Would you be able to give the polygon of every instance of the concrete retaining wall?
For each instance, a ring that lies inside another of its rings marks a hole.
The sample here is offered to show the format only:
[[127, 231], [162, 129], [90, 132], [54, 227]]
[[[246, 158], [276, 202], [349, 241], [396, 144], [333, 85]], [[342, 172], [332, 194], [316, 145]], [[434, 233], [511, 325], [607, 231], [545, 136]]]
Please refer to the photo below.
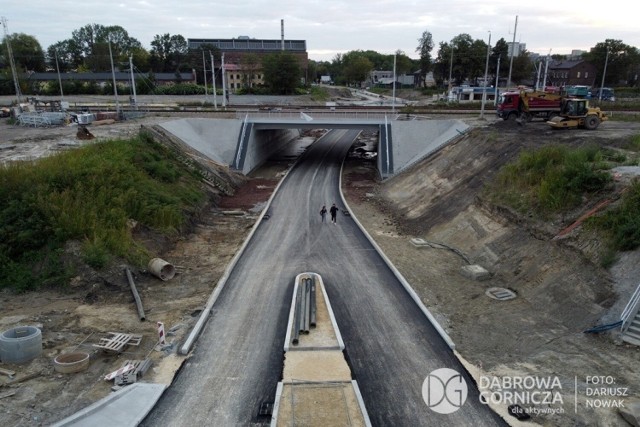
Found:
[[394, 121], [392, 125], [393, 156], [394, 164], [394, 174], [396, 174], [417, 162], [466, 131], [470, 127], [461, 120], [452, 120]]
[[222, 164], [231, 165], [233, 162], [238, 140], [242, 126], [242, 122], [238, 120], [224, 119], [185, 118], [162, 123], [159, 125], [199, 152], [217, 162]]

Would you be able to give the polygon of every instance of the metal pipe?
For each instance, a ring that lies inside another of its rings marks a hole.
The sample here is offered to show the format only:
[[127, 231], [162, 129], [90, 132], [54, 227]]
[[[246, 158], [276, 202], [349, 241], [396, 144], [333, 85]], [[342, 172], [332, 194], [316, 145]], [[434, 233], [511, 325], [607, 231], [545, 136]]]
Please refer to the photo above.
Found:
[[299, 308], [300, 306], [299, 319], [299, 323], [298, 328], [299, 332], [304, 333], [305, 317], [305, 313], [306, 309], [305, 304], [306, 300], [305, 295], [305, 281], [306, 280], [302, 279], [299, 284], [300, 289], [301, 287], [300, 299]]
[[141, 321], [145, 321], [146, 318], [141, 300], [136, 287], [134, 281], [132, 274], [129, 268], [125, 268], [126, 275], [137, 307], [139, 318]]
[[316, 326], [317, 307], [316, 300], [316, 283], [315, 279], [312, 280], [310, 294], [311, 294], [310, 323], [310, 327], [315, 328]]
[[298, 285], [296, 292], [295, 305], [294, 319], [293, 330], [294, 333], [292, 341], [293, 345], [297, 345], [299, 341], [300, 323], [299, 315], [300, 313], [301, 287]]
[[305, 282], [305, 303], [304, 332], [308, 334], [310, 330], [310, 297], [311, 279], [306, 279]]

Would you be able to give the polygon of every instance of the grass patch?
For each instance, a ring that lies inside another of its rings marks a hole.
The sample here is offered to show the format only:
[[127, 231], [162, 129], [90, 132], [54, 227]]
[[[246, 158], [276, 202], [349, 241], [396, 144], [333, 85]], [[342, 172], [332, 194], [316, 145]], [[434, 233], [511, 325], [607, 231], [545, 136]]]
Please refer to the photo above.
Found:
[[145, 249], [134, 241], [127, 223], [130, 219], [165, 234], [176, 234], [184, 227], [190, 215], [197, 210], [204, 199], [197, 174], [178, 162], [171, 151], [142, 134], [134, 139], [102, 142], [32, 162], [12, 163], [0, 168], [0, 263], [9, 269], [9, 274], [0, 275], [0, 288], [10, 287], [19, 290], [35, 289], [43, 285], [63, 284], [68, 273], [61, 260], [62, 247], [70, 239], [83, 241], [82, 258], [94, 268], [102, 268], [116, 255], [141, 266], [148, 258]]
[[601, 215], [590, 218], [587, 224], [602, 232], [608, 237], [611, 249], [617, 251], [621, 251], [634, 250], [640, 246], [640, 182], [636, 181], [625, 192], [618, 204]]
[[331, 97], [329, 93], [326, 88], [318, 86], [311, 86], [309, 90], [310, 91], [311, 99], [315, 101], [326, 101], [330, 99]]
[[554, 145], [531, 151], [522, 152], [516, 161], [503, 167], [487, 190], [489, 196], [494, 202], [507, 205], [521, 212], [533, 212], [545, 218], [550, 215], [567, 211], [581, 204], [583, 196], [601, 191], [607, 187], [611, 181], [610, 174], [605, 171], [616, 163], [623, 162], [626, 158], [611, 150], [604, 150], [596, 146], [590, 146], [574, 149], [559, 145]]

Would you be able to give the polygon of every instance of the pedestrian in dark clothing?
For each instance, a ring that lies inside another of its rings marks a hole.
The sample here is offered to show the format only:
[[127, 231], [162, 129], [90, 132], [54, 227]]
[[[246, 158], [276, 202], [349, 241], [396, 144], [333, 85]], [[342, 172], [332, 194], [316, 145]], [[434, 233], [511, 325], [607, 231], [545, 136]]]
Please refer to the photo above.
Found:
[[335, 226], [336, 223], [336, 220], [338, 209], [334, 203], [330, 209], [331, 219]]
[[327, 214], [327, 210], [325, 205], [324, 204], [320, 212], [320, 213], [322, 220], [323, 224], [325, 222], [326, 214]]

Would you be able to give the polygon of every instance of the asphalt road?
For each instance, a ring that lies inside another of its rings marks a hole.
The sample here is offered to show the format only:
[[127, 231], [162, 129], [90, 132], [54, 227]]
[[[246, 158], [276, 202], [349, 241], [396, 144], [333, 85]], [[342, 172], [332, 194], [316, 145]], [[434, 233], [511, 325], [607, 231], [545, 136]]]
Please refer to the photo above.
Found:
[[461, 365], [351, 219], [339, 212], [336, 225], [321, 222], [319, 212], [322, 205], [341, 204], [338, 189], [340, 164], [356, 134], [354, 130], [333, 131], [310, 147], [296, 167], [292, 170], [273, 201], [270, 219], [262, 223], [230, 276], [198, 341], [193, 355], [142, 425], [151, 426], [185, 426], [189, 425], [244, 426], [269, 422], [257, 416], [261, 401], [273, 401], [277, 384], [282, 374], [284, 336], [295, 276], [303, 272], [316, 272], [322, 276], [345, 343], [347, 359], [358, 382], [373, 426], [417, 426], [421, 425], [456, 426], [501, 425], [501, 420], [479, 401], [477, 393], [469, 378], [463, 373], [469, 388], [468, 399], [461, 409], [449, 415], [436, 414], [424, 403], [421, 392], [424, 379], [433, 370], [447, 367], [463, 372]]

